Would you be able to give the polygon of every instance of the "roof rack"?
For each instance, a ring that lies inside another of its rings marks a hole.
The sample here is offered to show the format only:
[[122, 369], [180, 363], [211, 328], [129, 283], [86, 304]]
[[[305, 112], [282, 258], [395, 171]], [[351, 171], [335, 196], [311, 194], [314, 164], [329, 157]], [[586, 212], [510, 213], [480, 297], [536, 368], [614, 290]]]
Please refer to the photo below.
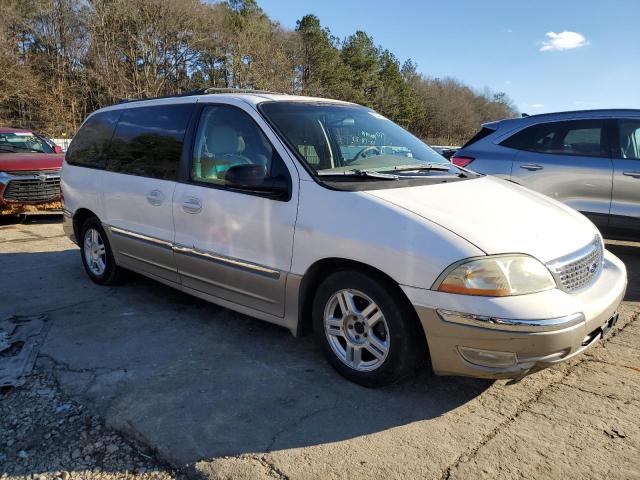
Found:
[[232, 88], [215, 88], [211, 87], [207, 88], [198, 89], [179, 94], [168, 95], [152, 97], [136, 98], [126, 98], [122, 99], [117, 103], [125, 103], [150, 100], [169, 98], [200, 95], [215, 94], [224, 94], [228, 93], [237, 94], [282, 94], [284, 93], [265, 90]]

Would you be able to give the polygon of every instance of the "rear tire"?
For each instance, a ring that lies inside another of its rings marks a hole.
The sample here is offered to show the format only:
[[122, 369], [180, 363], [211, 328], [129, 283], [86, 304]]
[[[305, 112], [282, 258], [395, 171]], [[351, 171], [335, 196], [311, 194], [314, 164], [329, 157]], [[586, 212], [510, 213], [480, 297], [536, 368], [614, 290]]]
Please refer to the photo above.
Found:
[[95, 217], [89, 217], [82, 225], [79, 232], [79, 238], [80, 254], [85, 271], [94, 282], [100, 285], [113, 285], [117, 283], [121, 280], [123, 271], [116, 263], [112, 251], [109, 240], [99, 220]]
[[319, 285], [313, 303], [312, 312], [314, 332], [330, 364], [344, 377], [365, 387], [378, 387], [395, 383], [415, 373], [428, 360], [424, 333], [411, 306], [400, 296], [395, 285], [355, 270], [332, 273]]

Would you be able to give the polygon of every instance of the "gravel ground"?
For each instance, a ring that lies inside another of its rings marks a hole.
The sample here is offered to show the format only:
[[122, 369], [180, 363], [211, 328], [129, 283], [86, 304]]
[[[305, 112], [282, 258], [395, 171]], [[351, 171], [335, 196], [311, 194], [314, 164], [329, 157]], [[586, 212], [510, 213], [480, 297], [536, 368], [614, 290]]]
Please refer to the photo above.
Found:
[[156, 461], [151, 453], [125, 439], [104, 426], [100, 419], [89, 412], [87, 408], [61, 393], [54, 379], [40, 364], [22, 387], [0, 391], [0, 479], [20, 480], [25, 479], [58, 479], [62, 480], [77, 479], [89, 480], [110, 479], [168, 480], [176, 478], [176, 474], [164, 465]]

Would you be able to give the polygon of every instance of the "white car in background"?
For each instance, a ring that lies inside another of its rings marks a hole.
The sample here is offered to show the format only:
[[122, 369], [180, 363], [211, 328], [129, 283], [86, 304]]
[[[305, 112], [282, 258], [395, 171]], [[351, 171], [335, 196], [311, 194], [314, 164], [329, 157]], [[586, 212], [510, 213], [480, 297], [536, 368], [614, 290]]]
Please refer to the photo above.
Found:
[[94, 112], [83, 124], [68, 150], [62, 176], [66, 232], [80, 244], [81, 260], [90, 278], [101, 285], [114, 283], [123, 269], [133, 270], [185, 292], [235, 310], [285, 327], [297, 335], [312, 326], [329, 361], [343, 376], [366, 386], [385, 385], [411, 374], [429, 359], [436, 374], [514, 379], [579, 354], [603, 336], [617, 320], [616, 310], [627, 288], [624, 264], [605, 249], [597, 229], [583, 215], [553, 200], [503, 180], [473, 173], [451, 164], [411, 134], [369, 108], [339, 101], [256, 92], [209, 91], [183, 96], [122, 103]]

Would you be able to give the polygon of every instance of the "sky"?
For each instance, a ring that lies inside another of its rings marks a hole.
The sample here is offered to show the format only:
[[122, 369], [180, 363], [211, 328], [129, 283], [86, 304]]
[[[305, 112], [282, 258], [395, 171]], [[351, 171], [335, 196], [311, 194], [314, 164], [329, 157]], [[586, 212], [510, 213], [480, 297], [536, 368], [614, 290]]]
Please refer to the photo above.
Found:
[[488, 87], [494, 91], [504, 91], [510, 96], [519, 110], [530, 114], [556, 111], [599, 108], [640, 108], [640, 0], [397, 0], [393, 1], [363, 0], [258, 0], [259, 5], [274, 20], [291, 29], [295, 28], [296, 20], [309, 13], [317, 14], [323, 26], [328, 27], [334, 35], [343, 38], [361, 29], [373, 37], [375, 43], [391, 51], [402, 61], [411, 58], [417, 63], [419, 72], [430, 77], [454, 77], [479, 90]]

